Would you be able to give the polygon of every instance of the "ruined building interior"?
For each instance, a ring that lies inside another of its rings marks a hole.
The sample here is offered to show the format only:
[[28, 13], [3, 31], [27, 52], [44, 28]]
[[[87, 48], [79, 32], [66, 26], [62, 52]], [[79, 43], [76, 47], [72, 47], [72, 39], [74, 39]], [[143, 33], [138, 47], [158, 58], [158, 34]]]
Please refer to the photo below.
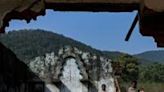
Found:
[[[36, 57], [32, 62], [33, 63], [28, 66], [23, 63], [17, 58], [13, 52], [0, 43], [0, 88], [0, 92], [61, 92], [100, 92], [102, 84], [105, 84], [109, 88], [107, 92], [116, 92], [116, 88], [114, 82], [114, 76], [112, 72], [111, 60], [104, 57], [95, 55], [88, 52], [83, 52], [73, 47], [64, 47], [60, 49], [58, 54], [50, 53], [40, 57]], [[152, 36], [157, 44], [158, 47], [164, 47], [164, 39], [163, 35], [164, 25], [163, 20], [164, 22], [164, 0], [0, 0], [0, 33], [5, 33], [5, 27], [9, 26], [9, 21], [13, 19], [17, 19], [21, 20], [25, 19], [28, 23], [32, 19], [36, 20], [39, 15], [45, 15], [45, 9], [52, 9], [56, 11], [79, 11], [102, 12], [131, 12], [135, 10], [139, 12], [138, 13], [130, 29], [126, 40], [128, 40], [135, 26], [136, 22], [139, 22], [139, 29], [140, 33], [144, 36]], [[52, 70], [47, 73], [47, 66], [53, 66], [48, 70]], [[71, 78], [77, 79], [71, 82]], [[36, 63], [40, 66], [32, 66], [36, 64]], [[41, 60], [43, 62], [37, 62]], [[68, 70], [67, 68], [71, 66]]]

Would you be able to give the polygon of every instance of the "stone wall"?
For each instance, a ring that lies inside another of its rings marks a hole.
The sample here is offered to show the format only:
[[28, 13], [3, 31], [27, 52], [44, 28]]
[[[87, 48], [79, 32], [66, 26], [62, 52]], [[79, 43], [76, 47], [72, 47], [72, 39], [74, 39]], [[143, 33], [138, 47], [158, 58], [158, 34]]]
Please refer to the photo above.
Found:
[[114, 80], [112, 72], [113, 72], [111, 65], [111, 60], [102, 56], [99, 56], [92, 53], [86, 52], [84, 52], [74, 47], [71, 47], [67, 46], [60, 49], [57, 55], [56, 55], [52, 52], [53, 53], [49, 53], [44, 56], [37, 57], [33, 60], [31, 60], [29, 65], [30, 69], [40, 77], [46, 84], [48, 88], [45, 89], [47, 89], [54, 90], [51, 92], [59, 92], [57, 91], [64, 92], [77, 92], [78, 89], [78, 92], [101, 92], [102, 90], [101, 88], [102, 84], [105, 84], [107, 88], [107, 92], [115, 92], [116, 89], [115, 88]]
[[37, 57], [33, 60], [31, 60], [28, 66], [18, 59], [14, 53], [10, 50], [0, 43], [0, 92], [31, 92], [35, 90], [35, 92], [89, 92], [101, 92], [101, 87], [103, 83], [107, 86], [107, 92], [115, 92], [114, 78], [113, 77], [112, 73], [111, 60], [102, 56], [99, 56], [92, 53], [86, 52], [84, 52], [74, 47], [71, 47], [67, 46], [60, 49], [57, 55], [53, 53], [49, 53], [44, 56], [41, 56]]

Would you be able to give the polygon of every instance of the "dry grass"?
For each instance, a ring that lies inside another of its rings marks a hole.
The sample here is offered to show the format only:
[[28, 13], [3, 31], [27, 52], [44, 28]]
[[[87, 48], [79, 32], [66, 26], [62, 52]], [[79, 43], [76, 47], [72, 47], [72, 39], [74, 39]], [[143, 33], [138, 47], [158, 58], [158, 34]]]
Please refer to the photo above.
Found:
[[[143, 87], [145, 91], [146, 92], [164, 92], [164, 83], [152, 83], [146, 82], [148, 83], [138, 83], [138, 87], [137, 88], [139, 89]], [[127, 87], [128, 89], [129, 83], [122, 83], [121, 86], [121, 92], [126, 92]]]
[[139, 88], [143, 87], [144, 88], [145, 92], [164, 92], [164, 83], [140, 83], [138, 86]]

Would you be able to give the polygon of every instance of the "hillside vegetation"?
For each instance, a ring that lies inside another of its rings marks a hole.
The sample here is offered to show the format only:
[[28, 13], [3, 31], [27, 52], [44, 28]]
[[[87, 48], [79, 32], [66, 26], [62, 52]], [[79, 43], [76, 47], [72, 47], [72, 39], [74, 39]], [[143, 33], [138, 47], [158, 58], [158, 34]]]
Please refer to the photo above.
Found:
[[[25, 30], [12, 31], [5, 34], [1, 34], [0, 37], [0, 42], [1, 42], [13, 51], [15, 52], [19, 59], [20, 58], [22, 60], [27, 62], [29, 60], [34, 58], [34, 57], [43, 55], [46, 53], [53, 52], [57, 53], [58, 49], [66, 45], [74, 46], [84, 51], [86, 51], [100, 55], [104, 55], [107, 56], [112, 59], [117, 60], [118, 57], [122, 55], [127, 54], [122, 52], [116, 51], [102, 51], [98, 50], [80, 42], [64, 36], [62, 35], [47, 31], [39, 29], [33, 30], [31, 29], [27, 30], [23, 29]], [[164, 61], [164, 51], [150, 51], [148, 52], [142, 52], [144, 53], [134, 55], [134, 57], [138, 58], [138, 61], [141, 63], [152, 63], [155, 61], [160, 63]]]
[[78, 47], [80, 49], [84, 51], [86, 51], [100, 55], [102, 54], [102, 52], [95, 49], [91, 47], [80, 42], [74, 40], [70, 38], [68, 38], [62, 35], [51, 32], [46, 31], [38, 29], [39, 30], [25, 30], [13, 31], [6, 34], [1, 34], [0, 37], [0, 42], [1, 42], [6, 46], [12, 50], [17, 56], [20, 59], [26, 63], [29, 63], [27, 62], [35, 57], [45, 55], [43, 54], [53, 52], [57, 53], [58, 51], [58, 49], [62, 48], [64, 46], [68, 46], [66, 45]]
[[[141, 86], [145, 87], [147, 91], [145, 92], [154, 92], [156, 91], [150, 91], [150, 89], [156, 90], [154, 89], [160, 90], [155, 92], [162, 92], [161, 90], [164, 90], [163, 86], [161, 85], [164, 85], [164, 64], [162, 64], [164, 61], [164, 51], [152, 51], [146, 52], [139, 54], [133, 56], [126, 53], [121, 52], [117, 51], [116, 52], [108, 51], [101, 51], [91, 47], [78, 41], [76, 41], [72, 39], [59, 34], [38, 29], [36, 30], [26, 30], [12, 31], [5, 34], [1, 34], [0, 37], [0, 42], [2, 42], [5, 46], [9, 48], [16, 54], [18, 58], [25, 62], [26, 64], [30, 63], [28, 62], [35, 57], [45, 55], [43, 54], [53, 52], [57, 53], [60, 48], [67, 45], [76, 47], [83, 51], [85, 51], [99, 55], [103, 55], [110, 58], [114, 61], [112, 65], [115, 65], [114, 70], [115, 73], [121, 76], [122, 80], [126, 84], [131, 80], [135, 79], [140, 81], [140, 86]], [[159, 87], [155, 86], [151, 86], [156, 84], [160, 86]], [[155, 62], [161, 62], [159, 63], [153, 63]]]
[[139, 58], [143, 58], [150, 61], [156, 61], [154, 62], [164, 63], [164, 50], [158, 50], [154, 51], [149, 51], [138, 54], [134, 55], [135, 57]]

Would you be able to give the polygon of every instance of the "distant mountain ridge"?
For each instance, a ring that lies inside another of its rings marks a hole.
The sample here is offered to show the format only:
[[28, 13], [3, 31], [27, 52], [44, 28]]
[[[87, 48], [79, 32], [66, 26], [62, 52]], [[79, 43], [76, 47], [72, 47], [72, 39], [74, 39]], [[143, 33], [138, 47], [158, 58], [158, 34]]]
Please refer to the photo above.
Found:
[[[30, 29], [28, 30], [26, 30], [12, 31], [6, 34], [0, 34], [0, 42], [1, 42], [6, 46], [12, 50], [17, 56], [19, 58], [24, 61], [28, 61], [29, 60], [35, 58], [33, 57], [44, 55], [45, 53], [56, 52], [57, 52], [57, 50], [66, 45], [74, 46], [84, 51], [86, 51], [97, 54], [98, 55], [103, 55], [107, 56], [112, 59], [116, 60], [120, 55], [126, 54], [128, 53], [125, 53], [117, 51], [101, 51], [91, 47], [85, 44], [70, 38], [66, 37], [62, 35], [47, 31], [39, 29], [34, 30]], [[132, 56], [136, 57], [142, 63], [151, 63], [155, 61], [160, 63], [164, 61], [164, 51], [147, 51], [149, 52], [145, 52], [138, 54]], [[25, 62], [27, 63], [29, 62]]]
[[146, 60], [157, 62], [162, 63], [164, 63], [164, 50], [153, 50], [151, 51], [147, 51], [139, 54], [133, 55], [138, 58], [142, 58]]

